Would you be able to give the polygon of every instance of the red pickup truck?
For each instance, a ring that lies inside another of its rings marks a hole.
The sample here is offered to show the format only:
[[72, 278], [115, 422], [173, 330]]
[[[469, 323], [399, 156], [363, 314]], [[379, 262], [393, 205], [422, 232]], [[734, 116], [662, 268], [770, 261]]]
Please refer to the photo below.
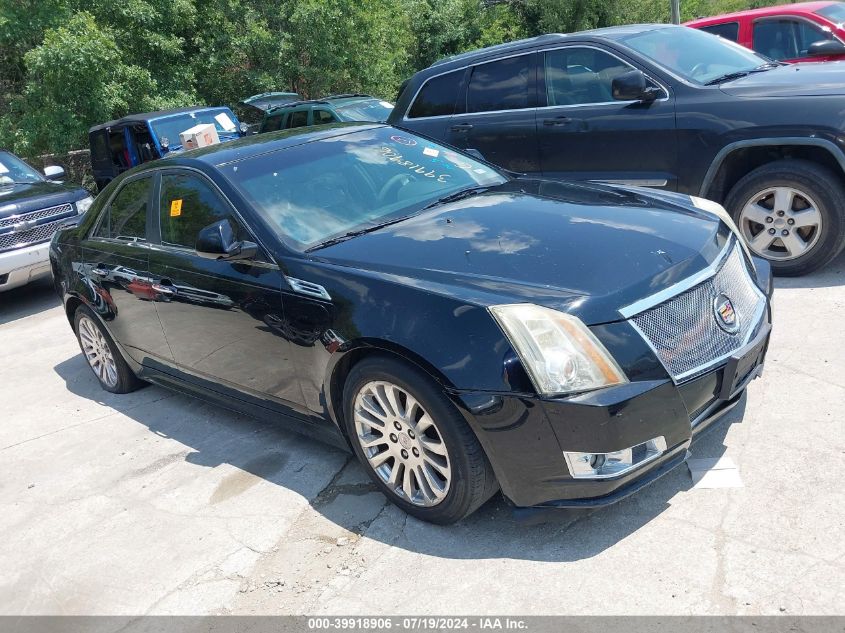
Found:
[[783, 5], [737, 12], [713, 17], [701, 18], [686, 23], [687, 26], [705, 31], [738, 43], [772, 59], [787, 62], [829, 61], [845, 58], [845, 3], [833, 1], [818, 1]]

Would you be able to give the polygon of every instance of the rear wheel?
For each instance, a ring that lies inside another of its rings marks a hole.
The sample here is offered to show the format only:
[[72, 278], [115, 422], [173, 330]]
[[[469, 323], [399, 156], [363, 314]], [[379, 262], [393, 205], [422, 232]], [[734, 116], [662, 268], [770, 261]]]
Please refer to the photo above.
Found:
[[391, 501], [410, 514], [426, 521], [443, 524], [453, 523], [472, 513], [496, 492], [497, 486], [491, 467], [475, 435], [441, 389], [424, 373], [411, 366], [389, 358], [373, 357], [354, 366], [347, 379], [344, 391], [344, 421], [354, 452], [375, 483]]
[[85, 358], [103, 389], [113, 393], [128, 393], [135, 390], [144, 385], [133, 373], [117, 349], [113, 341], [93, 312], [86, 306], [82, 305], [76, 310], [74, 322], [76, 334], [82, 351]]
[[830, 262], [845, 247], [845, 194], [840, 177], [822, 166], [803, 160], [783, 160], [760, 167], [742, 178], [729, 193], [726, 205], [750, 248], [755, 254], [769, 260], [776, 275], [795, 276], [809, 273]]

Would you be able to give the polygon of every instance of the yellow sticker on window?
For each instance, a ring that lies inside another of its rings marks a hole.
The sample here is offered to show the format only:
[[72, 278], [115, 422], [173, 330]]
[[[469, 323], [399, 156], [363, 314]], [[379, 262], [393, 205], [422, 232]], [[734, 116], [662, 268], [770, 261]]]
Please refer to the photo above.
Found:
[[171, 201], [170, 210], [170, 217], [177, 217], [181, 215], [182, 199], [175, 199]]

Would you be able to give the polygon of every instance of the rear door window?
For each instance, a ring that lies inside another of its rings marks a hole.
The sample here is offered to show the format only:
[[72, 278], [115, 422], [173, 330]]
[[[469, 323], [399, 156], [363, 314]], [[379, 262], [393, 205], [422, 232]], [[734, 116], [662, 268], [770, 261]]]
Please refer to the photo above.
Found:
[[308, 124], [308, 110], [298, 110], [290, 113], [287, 123], [286, 128], [289, 129], [307, 126]]
[[532, 95], [534, 88], [531, 76], [531, 55], [522, 55], [475, 66], [472, 71], [467, 93], [467, 112], [485, 112], [529, 108], [532, 104]]
[[429, 79], [423, 86], [410, 109], [407, 118], [414, 118], [438, 116], [449, 116], [455, 113], [455, 108], [465, 69], [452, 72]]
[[284, 114], [278, 114], [276, 115], [266, 117], [263, 123], [262, 128], [262, 132], [268, 132], [280, 130], [282, 125]]
[[717, 24], [700, 27], [698, 28], [705, 32], [713, 34], [735, 42], [738, 40], [739, 22], [727, 22], [725, 23]]
[[107, 207], [94, 232], [93, 237], [124, 240], [129, 241], [143, 241], [147, 239], [146, 225], [153, 178], [149, 177], [143, 177], [124, 184]]

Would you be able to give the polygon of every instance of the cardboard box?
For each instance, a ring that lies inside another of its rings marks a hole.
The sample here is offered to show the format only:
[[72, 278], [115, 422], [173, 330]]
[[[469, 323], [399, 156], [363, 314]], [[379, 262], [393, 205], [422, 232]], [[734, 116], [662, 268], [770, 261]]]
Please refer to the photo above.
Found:
[[216, 127], [212, 124], [199, 124], [191, 128], [180, 133], [180, 141], [184, 149], [194, 149], [220, 143]]

